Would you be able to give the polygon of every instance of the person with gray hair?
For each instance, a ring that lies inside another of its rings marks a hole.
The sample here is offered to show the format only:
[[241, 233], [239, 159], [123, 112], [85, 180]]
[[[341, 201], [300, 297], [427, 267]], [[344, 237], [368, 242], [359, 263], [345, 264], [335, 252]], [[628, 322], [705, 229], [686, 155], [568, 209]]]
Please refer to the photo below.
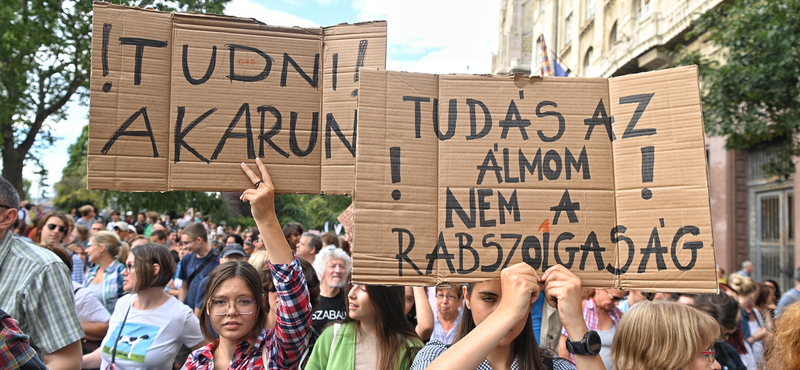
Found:
[[742, 269], [736, 272], [736, 273], [745, 277], [752, 278], [753, 278], [752, 274], [754, 270], [754, 266], [752, 262], [748, 260], [749, 261], [744, 261], [741, 266], [742, 266]]
[[81, 345], [80, 341], [84, 334], [77, 316], [69, 269], [54, 253], [16, 238], [11, 228], [17, 218], [20, 200], [17, 191], [6, 179], [0, 177], [0, 272], [0, 309], [19, 322], [19, 329], [29, 336], [48, 369], [75, 369], [81, 367]]
[[321, 282], [320, 287], [320, 301], [312, 315], [312, 329], [318, 335], [321, 333], [327, 324], [333, 321], [341, 321], [346, 317], [347, 311], [347, 301], [344, 287], [346, 286], [348, 277], [351, 271], [351, 260], [348, 254], [342, 250], [331, 245], [321, 249], [316, 256], [313, 265]]

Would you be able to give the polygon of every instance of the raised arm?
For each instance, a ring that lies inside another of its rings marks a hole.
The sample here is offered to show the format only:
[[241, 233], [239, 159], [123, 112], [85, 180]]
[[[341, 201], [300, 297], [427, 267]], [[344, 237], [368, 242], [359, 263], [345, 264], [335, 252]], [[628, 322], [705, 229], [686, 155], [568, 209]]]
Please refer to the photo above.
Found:
[[258, 186], [245, 190], [239, 199], [245, 202], [250, 202], [251, 210], [261, 236], [264, 241], [271, 262], [275, 264], [290, 264], [294, 258], [293, 253], [284, 235], [275, 212], [274, 205], [274, 197], [275, 189], [270, 176], [265, 166], [258, 157], [256, 160], [256, 164], [261, 174], [261, 179], [243, 162], [240, 166], [253, 184]]
[[412, 287], [415, 300], [416, 313], [417, 321], [417, 325], [415, 329], [417, 333], [423, 341], [430, 339], [434, 326], [432, 310], [425, 291], [425, 288], [421, 287]]
[[451, 370], [476, 369], [487, 356], [498, 346], [500, 342], [511, 329], [530, 312], [530, 307], [537, 298], [539, 293], [538, 280], [535, 270], [525, 263], [519, 263], [503, 270], [501, 274], [502, 298], [496, 310], [466, 336], [440, 355], [425, 369], [430, 370]]
[[[542, 276], [545, 286], [545, 298], [551, 306], [557, 308], [562, 325], [573, 340], [581, 340], [588, 331], [583, 315], [581, 294], [582, 286], [579, 278], [562, 265], [556, 265], [549, 268]], [[574, 361], [578, 370], [601, 370], [606, 369], [599, 355], [593, 356], [574, 355]], [[562, 336], [562, 342], [566, 339]]]

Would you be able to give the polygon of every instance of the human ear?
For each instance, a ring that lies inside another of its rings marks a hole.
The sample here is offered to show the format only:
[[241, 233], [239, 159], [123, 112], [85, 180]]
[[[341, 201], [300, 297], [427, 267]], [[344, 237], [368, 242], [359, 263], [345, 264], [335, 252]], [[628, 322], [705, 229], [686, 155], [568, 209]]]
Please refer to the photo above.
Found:
[[471, 310], [471, 307], [469, 298], [468, 291], [466, 286], [462, 286], [462, 296], [464, 300], [464, 302], [467, 308]]

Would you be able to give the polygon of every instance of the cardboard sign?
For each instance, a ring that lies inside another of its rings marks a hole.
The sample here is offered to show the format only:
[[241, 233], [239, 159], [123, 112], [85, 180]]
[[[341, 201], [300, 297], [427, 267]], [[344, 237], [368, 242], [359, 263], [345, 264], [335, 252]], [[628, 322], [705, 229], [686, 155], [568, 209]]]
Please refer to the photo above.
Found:
[[337, 217], [337, 219], [343, 227], [347, 236], [348, 240], [353, 241], [354, 212], [354, 207], [352, 203], [350, 206]]
[[94, 5], [88, 177], [88, 188], [133, 191], [195, 190], [200, 191], [239, 191], [252, 186], [237, 164], [261, 157], [273, 175], [278, 193], [352, 193], [356, 135], [356, 113], [360, 69], [364, 67], [384, 68], [386, 60], [386, 22], [375, 22], [310, 29], [271, 27], [250, 19], [213, 15], [165, 13], [100, 3]]
[[555, 264], [562, 264], [580, 276], [585, 287], [656, 291], [709, 292], [717, 291], [700, 98], [696, 66], [607, 79], [545, 77], [512, 79], [503, 76], [439, 75], [362, 70], [359, 100], [359, 127], [356, 165], [355, 230], [360, 237], [354, 251], [353, 282], [416, 285], [475, 282], [498, 277], [502, 268], [524, 260], [540, 272]]

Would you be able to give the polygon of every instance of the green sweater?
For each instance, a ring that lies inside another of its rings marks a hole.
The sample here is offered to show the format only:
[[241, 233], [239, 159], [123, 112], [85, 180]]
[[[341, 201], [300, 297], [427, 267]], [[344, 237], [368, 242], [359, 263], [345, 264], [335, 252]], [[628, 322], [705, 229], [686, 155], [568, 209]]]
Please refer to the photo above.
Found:
[[[354, 321], [346, 324], [342, 324], [336, 336], [336, 344], [332, 354], [330, 350], [333, 339], [333, 325], [326, 328], [317, 340], [311, 355], [307, 364], [304, 370], [349, 370], [354, 369], [355, 358], [355, 342], [356, 336], [355, 329], [356, 327]], [[402, 348], [399, 353], [396, 370], [409, 370], [413, 361], [413, 356], [408, 356], [406, 348]], [[407, 339], [407, 347], [419, 350], [424, 345], [418, 338]]]

